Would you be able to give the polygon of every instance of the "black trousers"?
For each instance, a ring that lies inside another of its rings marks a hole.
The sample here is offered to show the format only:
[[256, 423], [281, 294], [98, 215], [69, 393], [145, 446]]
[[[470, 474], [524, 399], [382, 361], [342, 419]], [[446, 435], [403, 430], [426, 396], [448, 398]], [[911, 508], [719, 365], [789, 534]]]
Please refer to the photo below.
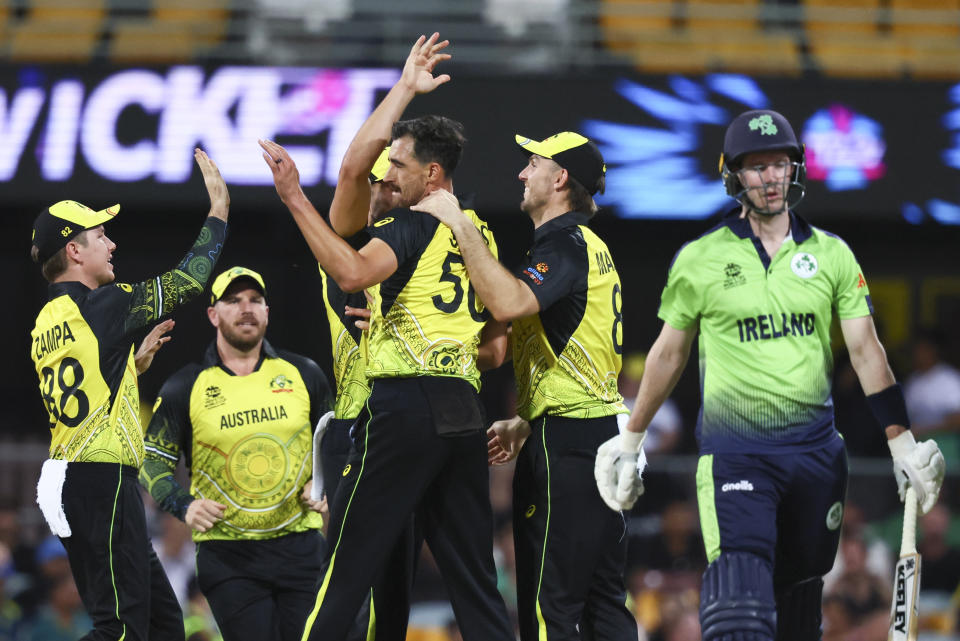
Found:
[[184, 640], [184, 628], [181, 610], [174, 593], [154, 551], [147, 533], [144, 508], [141, 497], [137, 468], [109, 463], [69, 463], [61, 495], [64, 511], [73, 535], [61, 539], [66, 550], [75, 582], [84, 605], [95, 626], [83, 639], [93, 641], [119, 640], [130, 641]]
[[225, 641], [295, 641], [300, 638], [307, 615], [313, 603], [314, 589], [325, 547], [323, 538], [318, 530], [282, 535], [272, 539], [248, 541], [230, 540], [201, 541], [197, 547], [197, 573], [199, 587], [207, 599]]
[[531, 421], [532, 432], [518, 456], [513, 485], [513, 515], [517, 568], [518, 609], [521, 641], [537, 641], [541, 627], [550, 641], [575, 640], [634, 641], [638, 638], [637, 623], [625, 606], [626, 592], [623, 581], [627, 544], [624, 517], [606, 507], [599, 494], [594, 477], [594, 463], [598, 446], [618, 432], [616, 416], [588, 419], [575, 419], [547, 416]]
[[439, 405], [454, 394], [451, 384], [462, 383], [456, 394], [462, 407], [479, 401], [467, 382], [427, 378], [375, 379], [366, 410], [360, 416], [356, 439], [359, 444], [351, 453], [331, 509], [326, 567], [313, 609], [307, 621], [304, 639], [340, 641], [346, 638], [356, 612], [415, 511], [426, 540], [443, 575], [465, 641], [513, 641], [504, 603], [496, 588], [496, 575], [492, 552], [493, 525], [489, 494], [485, 432], [479, 416], [469, 432], [440, 436], [434, 415], [442, 416]]
[[[365, 600], [359, 612], [356, 623], [347, 638], [351, 641], [363, 641], [374, 638], [378, 641], [402, 641], [406, 639], [412, 589], [419, 552], [423, 541], [411, 518], [396, 542], [383, 568], [370, 591], [370, 598]], [[358, 421], [354, 419], [331, 419], [322, 440], [321, 451], [325, 492], [332, 510], [334, 498], [353, 446], [350, 430]]]

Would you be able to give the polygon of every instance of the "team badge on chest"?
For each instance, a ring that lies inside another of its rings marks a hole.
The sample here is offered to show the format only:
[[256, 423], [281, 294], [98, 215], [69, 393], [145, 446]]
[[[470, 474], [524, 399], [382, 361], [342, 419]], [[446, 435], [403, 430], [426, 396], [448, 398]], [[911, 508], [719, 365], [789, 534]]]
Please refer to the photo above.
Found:
[[801, 278], [808, 279], [812, 277], [817, 273], [819, 268], [817, 260], [812, 254], [804, 252], [798, 252], [791, 258], [791, 268], [794, 273]]

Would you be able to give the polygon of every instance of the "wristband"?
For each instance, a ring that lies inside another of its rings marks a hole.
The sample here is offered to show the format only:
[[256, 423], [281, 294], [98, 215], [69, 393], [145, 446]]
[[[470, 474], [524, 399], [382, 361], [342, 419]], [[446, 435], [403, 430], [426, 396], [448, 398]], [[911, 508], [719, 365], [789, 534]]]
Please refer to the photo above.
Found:
[[890, 425], [899, 425], [909, 429], [910, 423], [901, 386], [896, 383], [877, 393], [866, 396], [867, 405], [883, 430]]

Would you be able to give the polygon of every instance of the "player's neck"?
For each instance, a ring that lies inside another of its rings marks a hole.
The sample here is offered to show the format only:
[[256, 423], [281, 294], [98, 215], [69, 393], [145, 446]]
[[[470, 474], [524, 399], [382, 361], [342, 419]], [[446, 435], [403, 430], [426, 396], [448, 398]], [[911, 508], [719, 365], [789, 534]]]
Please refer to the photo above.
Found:
[[747, 217], [753, 232], [760, 240], [770, 258], [774, 257], [782, 245], [790, 229], [790, 217], [788, 212], [774, 215], [764, 215], [745, 208], [741, 215]]
[[100, 284], [95, 277], [85, 273], [81, 265], [74, 264], [66, 270], [59, 276], [53, 280], [54, 283], [67, 282], [78, 282], [84, 285], [90, 289], [94, 289], [98, 288]]
[[246, 352], [231, 345], [224, 339], [222, 335], [218, 335], [217, 340], [217, 347], [220, 358], [225, 367], [238, 376], [244, 376], [248, 375], [254, 371], [260, 359], [262, 345], [262, 341], [255, 347]]
[[541, 208], [536, 211], [531, 211], [530, 216], [536, 229], [550, 221], [570, 211], [570, 205], [564, 197], [563, 199], [552, 199]]

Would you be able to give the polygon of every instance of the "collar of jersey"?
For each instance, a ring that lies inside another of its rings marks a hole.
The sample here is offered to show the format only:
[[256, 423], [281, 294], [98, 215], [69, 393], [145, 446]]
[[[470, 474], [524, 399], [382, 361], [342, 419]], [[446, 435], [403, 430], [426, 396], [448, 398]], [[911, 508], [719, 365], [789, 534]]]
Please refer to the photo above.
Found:
[[[725, 215], [722, 222], [735, 234], [742, 239], [753, 239], [756, 237], [749, 222], [746, 218], [740, 218], [741, 207], [738, 207], [733, 209]], [[792, 238], [798, 245], [809, 239], [812, 235], [812, 229], [808, 222], [794, 212], [790, 210], [790, 230]]]
[[536, 241], [553, 231], [580, 225], [587, 225], [590, 217], [577, 211], [570, 211], [548, 221], [535, 230], [534, 235], [534, 241]]
[[93, 290], [77, 280], [63, 280], [56, 283], [50, 283], [47, 287], [47, 300], [52, 300], [60, 296], [74, 294], [90, 294]]
[[[232, 375], [236, 375], [223, 365], [216, 347], [216, 339], [210, 343], [205, 353], [202, 362], [203, 367], [207, 368], [219, 366]], [[254, 371], [259, 370], [265, 358], [278, 358], [278, 355], [270, 343], [264, 338], [262, 345], [260, 357]]]

